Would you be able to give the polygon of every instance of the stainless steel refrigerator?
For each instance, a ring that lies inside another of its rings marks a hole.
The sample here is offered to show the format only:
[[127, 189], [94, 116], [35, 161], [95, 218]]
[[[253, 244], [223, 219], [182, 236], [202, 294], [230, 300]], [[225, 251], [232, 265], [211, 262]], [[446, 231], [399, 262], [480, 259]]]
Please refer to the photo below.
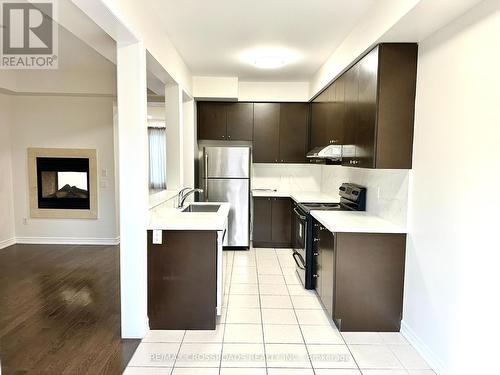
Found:
[[203, 157], [202, 161], [203, 165], [202, 186], [205, 192], [204, 196], [206, 201], [211, 202], [229, 202], [231, 206], [228, 221], [228, 246], [233, 247], [249, 247], [249, 241], [250, 183], [250, 166], [251, 154], [250, 147], [207, 147], [203, 147]]

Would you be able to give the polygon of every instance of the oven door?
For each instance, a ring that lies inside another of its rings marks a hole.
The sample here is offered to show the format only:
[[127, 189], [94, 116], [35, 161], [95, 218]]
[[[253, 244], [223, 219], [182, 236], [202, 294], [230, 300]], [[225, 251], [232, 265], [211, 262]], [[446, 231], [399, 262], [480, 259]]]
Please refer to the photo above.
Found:
[[306, 281], [306, 272], [308, 272], [306, 264], [307, 225], [307, 218], [306, 214], [299, 209], [296, 204], [293, 209], [294, 213], [294, 220], [293, 253], [293, 257], [296, 264], [297, 273], [303, 285], [305, 285]]

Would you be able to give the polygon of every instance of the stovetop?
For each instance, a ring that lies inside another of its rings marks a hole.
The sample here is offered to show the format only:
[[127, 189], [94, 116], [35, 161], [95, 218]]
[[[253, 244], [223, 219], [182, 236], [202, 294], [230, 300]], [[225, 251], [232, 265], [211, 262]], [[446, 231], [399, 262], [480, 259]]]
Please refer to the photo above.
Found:
[[304, 211], [304, 212], [308, 214], [313, 210], [345, 210], [340, 203], [301, 203], [297, 205]]
[[364, 211], [366, 208], [366, 188], [352, 183], [343, 183], [339, 188], [340, 203], [318, 203], [314, 202], [306, 203], [300, 203], [296, 206], [305, 214], [310, 214], [310, 211], [315, 210], [347, 211], [349, 210], [354, 211]]

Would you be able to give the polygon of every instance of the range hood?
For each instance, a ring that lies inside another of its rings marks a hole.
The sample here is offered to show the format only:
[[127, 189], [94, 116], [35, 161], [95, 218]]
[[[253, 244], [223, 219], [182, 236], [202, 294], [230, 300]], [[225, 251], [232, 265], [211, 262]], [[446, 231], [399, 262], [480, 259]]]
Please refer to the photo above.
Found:
[[307, 157], [310, 162], [321, 163], [325, 163], [329, 164], [340, 163], [342, 160], [342, 145], [329, 145], [327, 146], [317, 147], [308, 152]]

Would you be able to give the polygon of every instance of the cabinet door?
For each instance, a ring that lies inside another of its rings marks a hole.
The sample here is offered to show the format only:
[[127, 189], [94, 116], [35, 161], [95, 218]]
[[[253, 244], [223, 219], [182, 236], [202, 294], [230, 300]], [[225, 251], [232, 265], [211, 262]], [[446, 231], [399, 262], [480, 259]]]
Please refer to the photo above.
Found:
[[355, 141], [356, 147], [356, 162], [355, 166], [366, 168], [373, 168], [375, 159], [375, 142], [377, 95], [377, 78], [378, 56], [378, 49], [377, 47], [359, 61], [359, 85], [358, 108], [358, 123], [356, 129]]
[[326, 129], [328, 121], [328, 105], [327, 93], [323, 92], [312, 102], [311, 107], [311, 124], [310, 145], [310, 149], [317, 147], [326, 146], [328, 143], [328, 138], [326, 133]]
[[253, 121], [254, 123], [253, 103], [229, 103], [227, 106], [227, 140], [251, 141], [253, 138]]
[[226, 140], [226, 103], [204, 102], [198, 102], [198, 139], [217, 140]]
[[356, 156], [356, 131], [359, 119], [358, 110], [358, 95], [359, 89], [358, 85], [359, 75], [359, 65], [357, 64], [352, 67], [344, 74], [345, 78], [344, 85], [345, 83], [345, 96], [344, 131], [343, 165], [352, 166]]
[[322, 285], [323, 281], [322, 277], [323, 273], [322, 269], [323, 265], [322, 248], [320, 240], [320, 232], [323, 227], [319, 223], [315, 223], [314, 227], [314, 231], [313, 252], [315, 255], [315, 275], [314, 273], [315, 281], [315, 288], [317, 293], [321, 301], [321, 297], [323, 293]]
[[290, 246], [292, 241], [292, 211], [291, 200], [288, 198], [273, 198], [272, 203], [272, 242], [277, 246]]
[[272, 240], [272, 205], [271, 198], [261, 197], [255, 197], [253, 200], [253, 239], [254, 243], [270, 243]]
[[298, 163], [302, 163], [306, 161], [308, 126], [308, 103], [280, 103], [279, 150], [279, 162]]
[[280, 104], [276, 103], [254, 103], [254, 120], [253, 153], [253, 162], [258, 163], [273, 163], [278, 162], [279, 156], [279, 126]]
[[337, 250], [335, 320], [341, 331], [354, 331], [399, 332], [402, 315], [405, 260], [406, 234], [336, 233]]
[[331, 144], [338, 145], [342, 145], [344, 140], [343, 141], [344, 125], [344, 80], [342, 76], [332, 84], [332, 90], [330, 91], [331, 111], [331, 119], [328, 126], [327, 131], [327, 135], [329, 140]]
[[162, 231], [162, 244], [153, 244], [151, 229], [148, 234], [147, 264], [148, 290], [148, 312], [150, 329], [170, 330], [199, 329], [215, 329], [216, 322], [217, 282], [217, 231]]
[[334, 235], [324, 227], [321, 227], [319, 233], [319, 240], [321, 251], [321, 292], [320, 297], [323, 304], [329, 313], [330, 317], [333, 317], [334, 281], [334, 265], [335, 261], [334, 252]]

